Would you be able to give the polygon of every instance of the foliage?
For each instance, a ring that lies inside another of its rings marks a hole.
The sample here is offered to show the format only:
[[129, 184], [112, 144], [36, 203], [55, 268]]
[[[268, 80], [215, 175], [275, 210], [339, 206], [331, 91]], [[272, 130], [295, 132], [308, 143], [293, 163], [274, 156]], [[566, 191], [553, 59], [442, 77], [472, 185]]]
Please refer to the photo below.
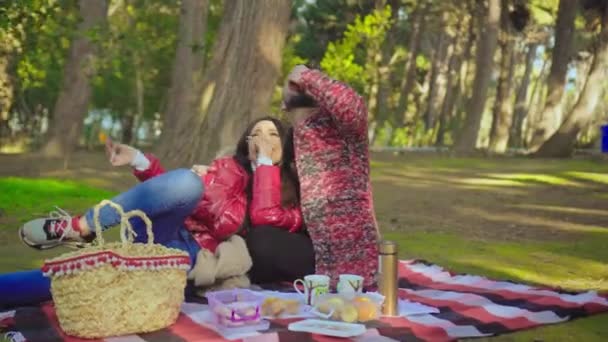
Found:
[[39, 106], [51, 109], [61, 89], [63, 72], [63, 68], [78, 19], [78, 8], [76, 2], [63, 2], [50, 7], [45, 11], [52, 11], [56, 15], [38, 16], [32, 16], [23, 34], [23, 49], [16, 63], [17, 85], [17, 95], [30, 109]]
[[364, 92], [376, 68], [375, 61], [367, 53], [371, 51], [377, 51], [384, 40], [387, 32], [390, 27], [391, 10], [390, 6], [386, 6], [383, 10], [375, 10], [370, 14], [362, 18], [358, 15], [352, 24], [348, 25], [343, 38], [336, 43], [330, 42], [321, 63], [321, 68], [334, 77], [348, 83], [360, 92]]
[[143, 107], [144, 117], [151, 118], [160, 108], [170, 82], [171, 67], [176, 45], [176, 35], [167, 32], [177, 32], [178, 16], [179, 8], [173, 1], [165, 0], [146, 1], [142, 0], [137, 0], [130, 2], [125, 2], [109, 19], [109, 30], [101, 39], [102, 53], [99, 59], [99, 73], [94, 79], [94, 96], [93, 105], [98, 108], [108, 108], [116, 115], [121, 115], [128, 112], [135, 113], [137, 109], [137, 78], [140, 77], [144, 84]]

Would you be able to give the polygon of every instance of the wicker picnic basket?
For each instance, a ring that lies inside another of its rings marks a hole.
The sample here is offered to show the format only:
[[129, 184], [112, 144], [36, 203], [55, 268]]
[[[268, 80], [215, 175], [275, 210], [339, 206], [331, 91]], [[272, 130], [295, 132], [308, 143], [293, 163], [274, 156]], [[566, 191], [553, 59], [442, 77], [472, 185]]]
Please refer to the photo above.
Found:
[[[67, 335], [88, 338], [97, 338], [154, 331], [167, 327], [175, 322], [179, 314], [181, 305], [184, 300], [184, 290], [190, 262], [188, 254], [180, 250], [169, 248], [153, 243], [152, 223], [143, 212], [136, 210], [125, 213], [120, 206], [110, 201], [104, 200], [94, 208], [94, 218], [97, 244], [46, 261], [42, 270], [45, 275], [51, 278], [51, 291], [60, 325]], [[99, 210], [108, 204], [121, 214], [121, 242], [104, 243], [99, 222]], [[128, 219], [133, 217], [139, 217], [146, 223], [148, 239], [148, 243], [133, 243], [134, 232]]]

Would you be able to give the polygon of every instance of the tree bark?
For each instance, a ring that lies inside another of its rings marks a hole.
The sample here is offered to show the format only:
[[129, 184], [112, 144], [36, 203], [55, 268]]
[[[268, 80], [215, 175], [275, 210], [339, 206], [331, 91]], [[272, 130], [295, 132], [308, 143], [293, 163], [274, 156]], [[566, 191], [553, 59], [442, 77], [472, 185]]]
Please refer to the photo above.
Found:
[[580, 131], [587, 126], [592, 119], [596, 107], [600, 99], [607, 87], [606, 82], [608, 75], [608, 6], [604, 6], [602, 17], [602, 27], [600, 32], [597, 46], [587, 80], [577, 102], [555, 134], [554, 134], [539, 148], [535, 155], [539, 157], [568, 157], [572, 155], [577, 137]]
[[509, 137], [509, 132], [511, 127], [513, 111], [511, 97], [513, 82], [515, 51], [513, 32], [509, 15], [509, 0], [501, 0], [501, 29], [499, 42], [501, 53], [500, 73], [493, 112], [493, 119], [491, 129], [489, 150], [495, 153], [504, 153], [507, 149]]
[[477, 35], [477, 31], [480, 13], [480, 9], [475, 5], [475, 1], [467, 1], [466, 4], [468, 9], [467, 12], [469, 18], [467, 38], [465, 45], [458, 76], [458, 83], [454, 97], [454, 105], [457, 110], [455, 114], [457, 121], [455, 126], [457, 133], [462, 128], [464, 120], [466, 117], [466, 99], [470, 96], [469, 91], [472, 77], [474, 79], [474, 74], [472, 66], [475, 62], [472, 60], [473, 52], [473, 47], [475, 43]]
[[85, 0], [79, 0], [79, 6], [82, 19], [77, 31], [78, 36], [72, 41], [67, 62], [64, 69], [63, 78], [63, 85], [54, 107], [52, 121], [47, 142], [42, 151], [43, 155], [50, 157], [65, 156], [67, 161], [72, 150], [77, 146], [83, 126], [83, 120], [87, 113], [91, 92], [90, 79], [94, 72], [95, 46], [87, 37], [88, 31], [104, 24], [106, 20], [108, 5], [106, 0], [91, 1]]
[[416, 72], [417, 68], [416, 61], [420, 47], [422, 33], [425, 29], [426, 22], [425, 18], [429, 10], [430, 6], [427, 0], [418, 3], [416, 10], [412, 13], [412, 32], [409, 38], [409, 44], [408, 49], [409, 53], [408, 58], [408, 62], [406, 68], [406, 73], [401, 86], [399, 99], [397, 107], [395, 111], [398, 121], [398, 126], [404, 126], [407, 113], [408, 98], [414, 87], [416, 80]]
[[234, 147], [238, 138], [250, 121], [261, 116], [268, 114], [271, 98], [277, 79], [280, 73], [282, 51], [285, 41], [292, 2], [284, 0], [258, 0], [253, 7], [248, 0], [234, 0], [226, 2], [223, 17], [214, 48], [214, 53], [204, 77], [200, 103], [196, 114], [190, 117], [187, 125], [177, 132], [176, 137], [172, 142], [172, 157], [169, 163], [185, 165], [208, 162], [216, 156], [217, 152]]
[[177, 138], [176, 133], [186, 130], [189, 122], [188, 118], [197, 114], [198, 99], [200, 101], [200, 91], [205, 55], [205, 36], [209, 6], [208, 0], [181, 0], [180, 18], [177, 47], [172, 69], [171, 86], [168, 92], [167, 104], [164, 113], [161, 137], [158, 144], [159, 154], [163, 159], [172, 156], [172, 141]]
[[394, 58], [394, 53], [396, 41], [396, 36], [398, 27], [397, 23], [400, 0], [389, 0], [388, 4], [391, 8], [391, 26], [382, 47], [381, 65], [378, 69], [379, 84], [376, 98], [377, 108], [374, 116], [376, 123], [376, 128], [372, 132], [372, 138], [369, 142], [373, 145], [375, 141], [377, 129], [382, 129], [386, 121], [389, 120], [390, 112], [389, 98], [390, 98], [392, 86], [391, 77]]
[[523, 147], [523, 122], [528, 113], [527, 100], [529, 86], [534, 62], [536, 55], [538, 44], [536, 43], [530, 43], [526, 54], [524, 71], [516, 96], [515, 101], [513, 119], [513, 123], [511, 127], [511, 133], [510, 142], [513, 147]]
[[575, 28], [574, 24], [579, 3], [579, 0], [560, 0], [555, 28], [555, 42], [552, 54], [552, 59], [550, 73], [547, 80], [548, 92], [544, 108], [540, 113], [539, 118], [534, 129], [529, 148], [532, 152], [536, 150], [554, 133], [560, 122], [566, 79], [568, 64], [572, 55]]
[[12, 57], [12, 53], [6, 49], [0, 47], [0, 147], [2, 144], [4, 139], [10, 135], [9, 118], [10, 120], [10, 110], [13, 104], [14, 96], [13, 78], [10, 72], [10, 68]]
[[[432, 62], [430, 86], [427, 102], [427, 108], [424, 116], [425, 120], [425, 126], [426, 130], [434, 129], [436, 120], [440, 113], [442, 101], [439, 99], [444, 99], [446, 90], [447, 75], [448, 56], [449, 36], [443, 29], [439, 35], [436, 47], [436, 52]], [[441, 19], [440, 24], [442, 27], [447, 25], [448, 13], [444, 12]]]
[[[445, 146], [445, 134], [447, 130], [448, 123], [451, 119], [453, 115], [455, 105], [460, 92], [460, 80], [461, 68], [463, 61], [467, 54], [470, 54], [470, 44], [472, 37], [466, 35], [466, 31], [470, 31], [470, 26], [474, 24], [473, 20], [469, 19], [468, 27], [461, 33], [462, 21], [458, 21], [456, 25], [456, 36], [452, 38], [452, 42], [450, 50], [450, 57], [448, 65], [446, 88], [446, 92], [442, 106], [441, 111], [435, 144], [437, 146]], [[465, 40], [460, 37], [466, 37], [466, 42], [464, 47], [461, 46]]]
[[482, 31], [477, 46], [476, 69], [473, 87], [473, 93], [467, 107], [467, 116], [465, 120], [465, 124], [455, 145], [456, 152], [461, 153], [469, 153], [475, 151], [480, 128], [482, 116], [487, 98], [487, 92], [490, 81], [492, 75], [494, 54], [496, 49], [501, 9], [500, 0], [488, 0], [488, 8], [484, 15], [484, 19], [482, 23]]

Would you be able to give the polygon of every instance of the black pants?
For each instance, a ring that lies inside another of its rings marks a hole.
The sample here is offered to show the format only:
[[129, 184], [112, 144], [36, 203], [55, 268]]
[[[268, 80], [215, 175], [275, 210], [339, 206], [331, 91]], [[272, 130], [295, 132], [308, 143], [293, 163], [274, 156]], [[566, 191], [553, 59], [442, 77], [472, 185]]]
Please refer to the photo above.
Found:
[[315, 257], [312, 242], [309, 236], [304, 233], [292, 233], [280, 228], [269, 226], [258, 226], [249, 230], [246, 237], [247, 244], [253, 263], [249, 275], [253, 284], [263, 284], [274, 283], [284, 281], [293, 281], [304, 276], [315, 272]]

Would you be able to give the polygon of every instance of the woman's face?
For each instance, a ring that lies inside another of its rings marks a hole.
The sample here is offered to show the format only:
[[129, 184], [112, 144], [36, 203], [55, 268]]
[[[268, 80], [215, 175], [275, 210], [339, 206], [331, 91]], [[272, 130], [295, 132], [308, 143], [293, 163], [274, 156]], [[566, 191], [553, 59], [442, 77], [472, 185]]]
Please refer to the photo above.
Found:
[[253, 161], [257, 157], [257, 153], [262, 152], [268, 157], [272, 159], [273, 164], [279, 164], [282, 158], [282, 142], [277, 128], [273, 122], [268, 120], [262, 120], [254, 125], [250, 133], [252, 140], [258, 147], [254, 149], [250, 149], [250, 153], [254, 153], [256, 155], [250, 157]]

